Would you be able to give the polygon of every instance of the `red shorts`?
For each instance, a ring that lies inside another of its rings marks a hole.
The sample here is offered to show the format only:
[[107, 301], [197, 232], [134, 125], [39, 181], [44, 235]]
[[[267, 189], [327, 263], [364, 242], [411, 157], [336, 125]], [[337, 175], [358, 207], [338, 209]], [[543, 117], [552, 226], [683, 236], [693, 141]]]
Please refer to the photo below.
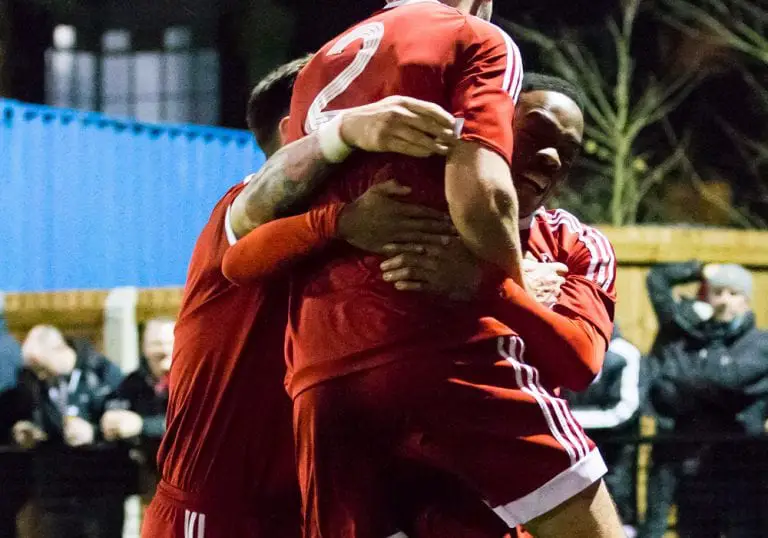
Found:
[[305, 536], [339, 536], [381, 538], [400, 530], [390, 499], [397, 494], [397, 461], [405, 461], [452, 475], [484, 502], [511, 528], [543, 515], [600, 479], [607, 470], [600, 454], [574, 419], [566, 403], [541, 386], [537, 370], [525, 363], [523, 340], [517, 337], [505, 337], [476, 344], [436, 358], [415, 357], [323, 383], [300, 393], [294, 401], [294, 425], [297, 447], [299, 477], [304, 503]]
[[284, 514], [273, 513], [265, 517], [255, 517], [240, 511], [234, 511], [229, 507], [217, 506], [215, 499], [207, 501], [196, 496], [184, 493], [161, 481], [153, 499], [145, 512], [141, 534], [142, 538], [295, 538], [301, 537], [299, 513], [295, 505], [287, 506]]

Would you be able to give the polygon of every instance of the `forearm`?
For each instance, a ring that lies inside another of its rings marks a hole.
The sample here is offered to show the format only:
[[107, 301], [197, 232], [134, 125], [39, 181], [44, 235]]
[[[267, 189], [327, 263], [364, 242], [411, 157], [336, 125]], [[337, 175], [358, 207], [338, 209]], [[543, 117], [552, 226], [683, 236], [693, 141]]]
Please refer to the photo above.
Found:
[[522, 253], [517, 218], [511, 216], [517, 209], [517, 200], [514, 195], [505, 200], [503, 195], [493, 197], [489, 199], [481, 200], [468, 211], [457, 211], [454, 207], [451, 212], [451, 216], [459, 234], [467, 247], [478, 257], [497, 266], [518, 284], [523, 286], [522, 261]]
[[240, 238], [257, 227], [278, 218], [293, 214], [306, 202], [327, 175], [332, 165], [324, 157], [318, 140], [317, 131], [280, 149], [252, 177], [243, 191], [232, 204], [233, 229]]
[[606, 347], [606, 343], [595, 328], [587, 321], [577, 318], [571, 318], [552, 311], [536, 302], [519, 286], [507, 280], [502, 294], [494, 301], [493, 314], [498, 320], [514, 329], [522, 338], [526, 345], [528, 359], [541, 373], [548, 385], [567, 388], [576, 391], [584, 390], [594, 379], [602, 365]]
[[338, 218], [344, 204], [332, 204], [295, 216], [278, 219], [258, 227], [250, 232], [227, 250], [223, 259], [222, 270], [225, 277], [237, 284], [243, 284], [267, 278], [287, 269], [299, 261], [324, 247], [336, 237]]
[[650, 300], [661, 325], [675, 320], [678, 304], [673, 295], [673, 288], [678, 285], [693, 282], [700, 279], [702, 265], [698, 262], [693, 261], [683, 263], [661, 264], [653, 266], [649, 271], [646, 282]]

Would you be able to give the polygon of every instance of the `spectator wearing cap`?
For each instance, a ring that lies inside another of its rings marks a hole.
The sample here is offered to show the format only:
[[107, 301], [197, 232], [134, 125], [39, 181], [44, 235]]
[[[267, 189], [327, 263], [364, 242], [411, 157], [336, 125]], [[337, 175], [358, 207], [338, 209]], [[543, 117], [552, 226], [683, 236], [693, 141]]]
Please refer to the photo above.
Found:
[[[702, 436], [732, 436], [757, 435], [763, 433], [768, 393], [768, 333], [757, 329], [750, 305], [753, 288], [752, 277], [748, 270], [738, 265], [723, 265], [689, 262], [654, 266], [647, 277], [650, 298], [659, 320], [659, 332], [651, 353], [657, 368], [649, 387], [649, 401], [656, 413], [669, 421], [673, 433], [700, 441], [679, 446], [674, 450], [666, 450], [666, 463], [676, 462], [678, 529], [679, 537], [715, 537], [768, 536], [761, 517], [766, 496], [765, 458], [762, 454], [768, 446], [755, 440], [726, 443], [702, 440]], [[700, 281], [699, 293], [695, 299], [676, 299], [672, 291], [675, 285]], [[653, 493], [649, 491], [649, 502], [654, 502]]]

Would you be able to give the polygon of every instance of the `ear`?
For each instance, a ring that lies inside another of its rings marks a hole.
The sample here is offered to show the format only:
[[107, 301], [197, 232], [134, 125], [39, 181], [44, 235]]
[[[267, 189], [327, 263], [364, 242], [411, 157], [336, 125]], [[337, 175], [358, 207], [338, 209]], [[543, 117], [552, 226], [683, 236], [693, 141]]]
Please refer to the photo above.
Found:
[[278, 132], [280, 144], [281, 148], [285, 144], [288, 137], [288, 124], [290, 117], [285, 115], [280, 121], [278, 125]]

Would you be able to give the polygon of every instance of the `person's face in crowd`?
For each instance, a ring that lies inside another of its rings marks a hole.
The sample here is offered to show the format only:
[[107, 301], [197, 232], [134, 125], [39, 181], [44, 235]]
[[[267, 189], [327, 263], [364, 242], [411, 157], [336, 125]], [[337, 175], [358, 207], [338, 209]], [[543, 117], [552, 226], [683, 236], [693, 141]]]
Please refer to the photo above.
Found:
[[576, 102], [567, 96], [558, 92], [546, 90], [523, 92], [520, 97], [514, 124], [515, 139], [512, 174], [519, 201], [520, 217], [528, 217], [551, 198], [558, 186], [564, 182], [580, 151], [583, 137], [584, 125], [583, 115]]
[[170, 368], [174, 342], [174, 323], [169, 321], [150, 321], [145, 328], [142, 341], [142, 353], [146, 357], [151, 374], [157, 379], [160, 379], [169, 373]]
[[749, 300], [744, 294], [725, 286], [706, 286], [705, 300], [713, 307], [713, 318], [718, 321], [728, 323], [741, 316], [747, 314], [750, 310]]
[[45, 381], [69, 374], [73, 371], [76, 361], [76, 354], [66, 343], [61, 333], [55, 327], [39, 325], [30, 330], [22, 346], [22, 353], [24, 364], [29, 369], [40, 379]]

